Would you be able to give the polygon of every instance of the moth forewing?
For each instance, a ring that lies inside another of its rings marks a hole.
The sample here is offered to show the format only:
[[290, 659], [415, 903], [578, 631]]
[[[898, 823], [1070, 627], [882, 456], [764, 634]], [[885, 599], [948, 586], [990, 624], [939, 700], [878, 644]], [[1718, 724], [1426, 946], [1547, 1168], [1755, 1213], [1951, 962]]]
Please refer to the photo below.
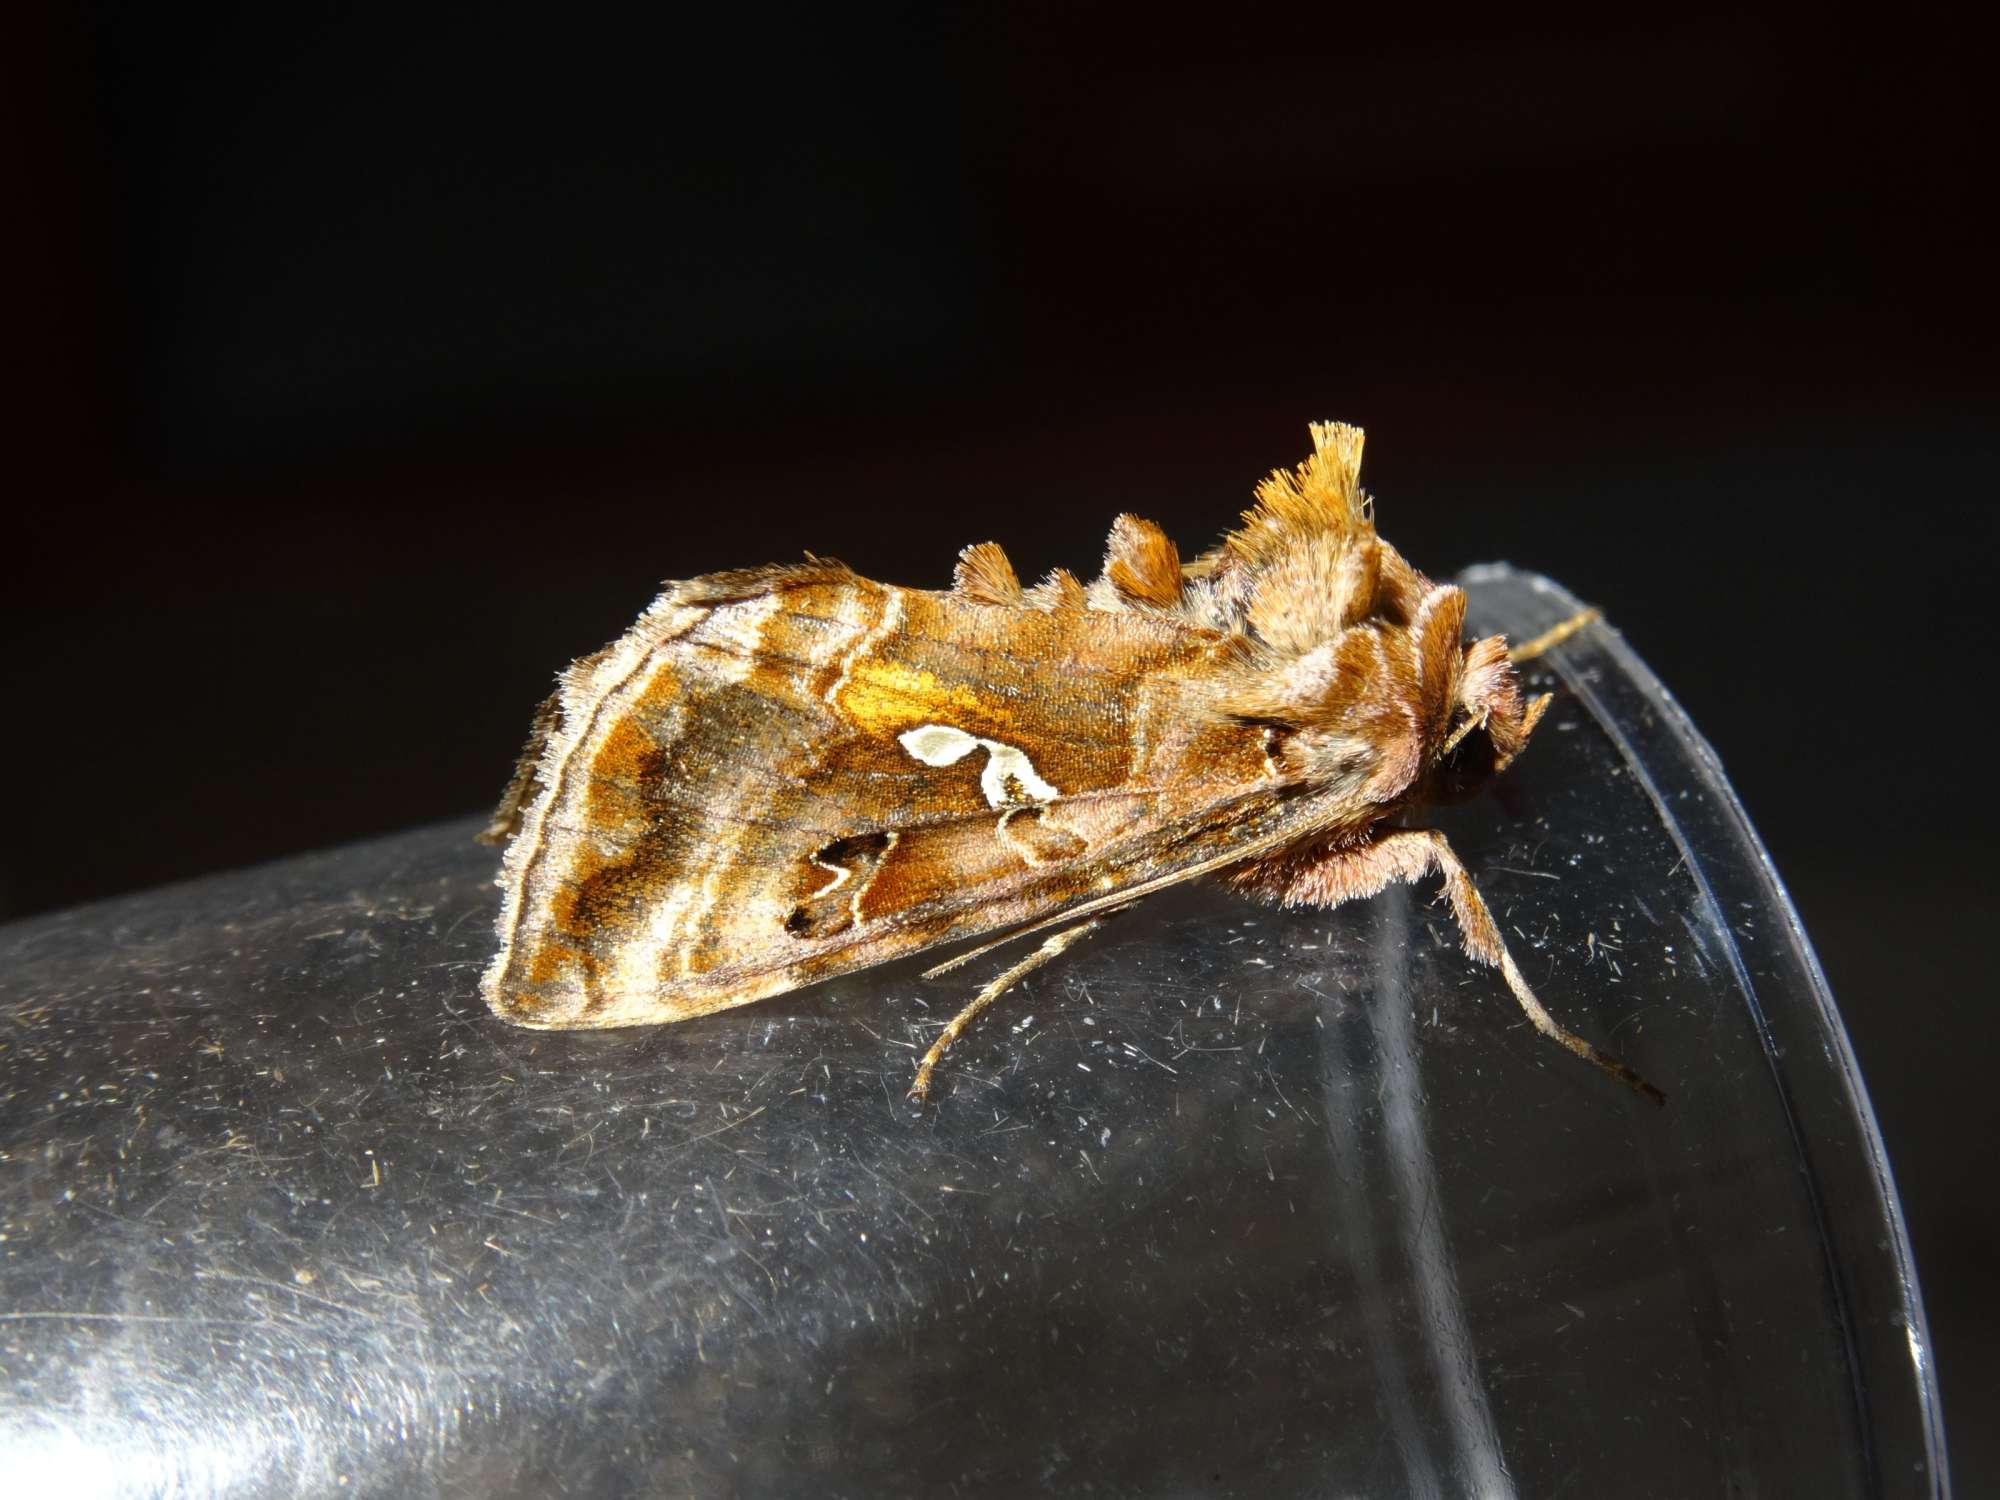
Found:
[[[1163, 835], [1183, 841], [1181, 860], [1235, 845], [1246, 831], [1240, 803], [1274, 788], [1257, 731], [1202, 710], [1218, 638], [1178, 623], [1104, 611], [1057, 614], [887, 587], [824, 564], [817, 572], [783, 571], [720, 605], [689, 606], [706, 582], [678, 585], [584, 677], [571, 680], [504, 871], [503, 953], [487, 977], [488, 1000], [511, 1019], [540, 1026], [605, 1026], [680, 1019], [1037, 917], [1161, 872]], [[1074, 654], [1059, 678], [1045, 669], [1059, 647]]]
[[[1521, 750], [1542, 705], [1524, 703], [1503, 643], [1462, 641], [1463, 594], [1427, 580], [1378, 537], [1358, 481], [1359, 429], [1316, 424], [1313, 457], [1264, 481], [1242, 527], [1190, 564], [1152, 523], [1124, 515], [1113, 526], [1101, 575], [1089, 586], [1061, 571], [1026, 589], [997, 545], [966, 548], [948, 593], [890, 587], [820, 559], [671, 584], [625, 636], [564, 674], [489, 833], [512, 838], [503, 864], [499, 951], [482, 984], [489, 1005], [508, 1020], [544, 1028], [604, 1027], [684, 1019], [967, 938], [1096, 920], [1156, 889], [1214, 871], [1266, 899], [1330, 905], [1433, 870], [1445, 877], [1470, 955], [1497, 966], [1539, 1029], [1645, 1089], [1633, 1074], [1558, 1026], [1534, 998], [1442, 838], [1402, 826], [1434, 787], [1489, 776]], [[1075, 940], [1060, 931], [946, 1028], [918, 1076], [920, 1095], [943, 1046], [1018, 976]]]

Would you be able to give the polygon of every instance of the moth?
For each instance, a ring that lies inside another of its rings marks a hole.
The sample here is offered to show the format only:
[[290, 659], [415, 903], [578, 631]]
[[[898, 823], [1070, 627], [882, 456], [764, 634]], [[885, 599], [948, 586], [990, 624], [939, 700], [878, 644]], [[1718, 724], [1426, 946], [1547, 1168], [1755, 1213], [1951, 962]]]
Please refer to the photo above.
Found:
[[1026, 588], [996, 543], [968, 546], [945, 593], [885, 585], [821, 558], [671, 582], [626, 635], [571, 666], [537, 716], [519, 767], [483, 839], [505, 843], [498, 950], [482, 986], [496, 1014], [530, 1028], [597, 1028], [684, 1020], [964, 939], [990, 941], [933, 973], [1021, 936], [1052, 929], [1040, 946], [989, 983], [935, 1038], [910, 1092], [923, 1099], [946, 1047], [1011, 985], [1147, 894], [1201, 876], [1284, 906], [1329, 906], [1440, 875], [1469, 957], [1495, 968], [1538, 1031], [1657, 1101], [1663, 1096], [1624, 1064], [1561, 1026], [1532, 993], [1467, 871], [1442, 834], [1417, 822], [1427, 801], [1476, 789], [1520, 754], [1551, 699], [1524, 697], [1515, 664], [1589, 622], [1590, 613], [1511, 653], [1503, 638], [1464, 639], [1464, 593], [1424, 577], [1379, 535], [1358, 475], [1364, 434], [1345, 424], [1313, 424], [1311, 457], [1262, 481], [1239, 529], [1186, 563], [1160, 527], [1128, 513], [1113, 522], [1101, 575], [1088, 585], [1061, 569]]

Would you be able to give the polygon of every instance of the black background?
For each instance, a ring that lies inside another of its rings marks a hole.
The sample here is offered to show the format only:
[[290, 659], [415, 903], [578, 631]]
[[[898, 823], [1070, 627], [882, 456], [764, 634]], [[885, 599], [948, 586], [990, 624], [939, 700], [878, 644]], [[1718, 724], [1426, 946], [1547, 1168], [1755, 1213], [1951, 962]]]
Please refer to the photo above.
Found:
[[1262, 471], [1303, 456], [1308, 418], [1361, 421], [1385, 534], [1433, 574], [1496, 557], [1547, 572], [1604, 606], [1712, 738], [1791, 887], [1841, 1000], [1900, 1178], [1924, 1278], [1962, 1493], [2000, 1477], [1989, 1413], [1998, 1406], [1990, 1085], [1991, 740], [1995, 352], [1984, 34], [1727, 9], [1526, 19], [1512, 9], [1122, 8], [1019, 4], [980, 19], [756, 11], [732, 21], [551, 7], [124, 6], [42, 16], [17, 34], [15, 371], [26, 377], [4, 600], [11, 812], [0, 856], [0, 916], [16, 916], [486, 807], [556, 666], [623, 630], [662, 578], [822, 551], [890, 580], [938, 587], [958, 546], [992, 536], [1028, 571], [1094, 567], [1107, 519], [1135, 508], [1194, 548], [1228, 524]]

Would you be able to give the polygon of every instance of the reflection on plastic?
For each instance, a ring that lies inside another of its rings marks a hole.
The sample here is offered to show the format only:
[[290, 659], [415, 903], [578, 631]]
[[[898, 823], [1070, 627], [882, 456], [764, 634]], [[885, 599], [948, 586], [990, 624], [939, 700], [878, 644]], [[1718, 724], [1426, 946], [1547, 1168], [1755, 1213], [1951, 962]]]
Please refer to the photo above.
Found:
[[[1161, 896], [1003, 1001], [951, 1053], [928, 1112], [901, 1102], [913, 1061], [978, 972], [926, 985], [904, 965], [667, 1028], [607, 1033], [525, 1033], [491, 1020], [475, 993], [491, 944], [493, 854], [453, 825], [0, 931], [0, 1473], [70, 1495], [1016, 1494], [1050, 1489], [1155, 1494], [1505, 1496], [1562, 1493], [1938, 1495], [1945, 1481], [1920, 1306], [1874, 1125], [1809, 949], [1706, 748], [1614, 634], [1595, 629], [1536, 666], [1561, 691], [1534, 746], [1489, 795], [1442, 818], [1550, 1009], [1669, 1089], [1661, 1112], [1536, 1037], [1421, 889], [1330, 914], [1269, 912], [1208, 888]], [[1475, 628], [1526, 637], [1575, 607], [1543, 582], [1490, 569], [1471, 580]]]
[[[1409, 1008], [1390, 1004], [1356, 1013], [1374, 1038], [1375, 1065], [1337, 1067], [1334, 1053], [1326, 1054], [1325, 1092], [1336, 1189], [1344, 1233], [1363, 1285], [1360, 1302], [1386, 1420], [1406, 1476], [1408, 1493], [1421, 1497], [1463, 1494], [1498, 1497], [1514, 1496], [1481, 1376], [1445, 1235], [1442, 1205], [1423, 1116], [1423, 1091]], [[1391, 1302], [1390, 1285], [1371, 1240], [1372, 1218], [1364, 1192], [1370, 1153], [1363, 1142], [1371, 1129], [1380, 1132], [1382, 1157], [1398, 1212], [1398, 1243], [1388, 1251], [1405, 1257], [1416, 1303], [1428, 1380], [1409, 1369], [1392, 1327], [1380, 1311]], [[1394, 886], [1379, 899], [1373, 914], [1385, 938], [1377, 949], [1379, 992], [1393, 996], [1406, 992], [1406, 947], [1394, 935], [1407, 931], [1409, 900], [1404, 888]], [[1433, 1388], [1437, 1396], [1420, 1420], [1412, 1390], [1415, 1383]], [[1356, 1084], [1369, 1077], [1379, 1078], [1379, 1096], [1363, 1096]]]

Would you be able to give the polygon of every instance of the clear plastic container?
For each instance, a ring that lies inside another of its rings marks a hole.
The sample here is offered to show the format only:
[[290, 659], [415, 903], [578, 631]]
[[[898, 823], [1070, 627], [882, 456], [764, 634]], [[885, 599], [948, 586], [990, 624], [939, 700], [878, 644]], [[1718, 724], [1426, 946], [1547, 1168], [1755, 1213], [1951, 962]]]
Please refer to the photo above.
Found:
[[[1428, 888], [1324, 913], [1277, 913], [1204, 886], [1157, 897], [1009, 995], [950, 1053], [932, 1109], [903, 1101], [917, 1053], [985, 971], [924, 983], [907, 963], [665, 1029], [535, 1034], [490, 1019], [475, 991], [492, 943], [495, 857], [460, 823], [14, 926], [0, 933], [0, 1468], [15, 1495], [809, 1495], [1934, 1496], [1947, 1489], [1920, 1303], [1887, 1166], [1837, 1015], [1793, 911], [1704, 742], [1611, 629], [1596, 626], [1535, 666], [1559, 696], [1530, 750], [1485, 797], [1440, 814], [1546, 1004], [1669, 1092], [1660, 1110], [1533, 1035], [1494, 974], [1469, 963]], [[1529, 637], [1576, 606], [1546, 581], [1491, 568], [1470, 576], [1474, 628]]]

